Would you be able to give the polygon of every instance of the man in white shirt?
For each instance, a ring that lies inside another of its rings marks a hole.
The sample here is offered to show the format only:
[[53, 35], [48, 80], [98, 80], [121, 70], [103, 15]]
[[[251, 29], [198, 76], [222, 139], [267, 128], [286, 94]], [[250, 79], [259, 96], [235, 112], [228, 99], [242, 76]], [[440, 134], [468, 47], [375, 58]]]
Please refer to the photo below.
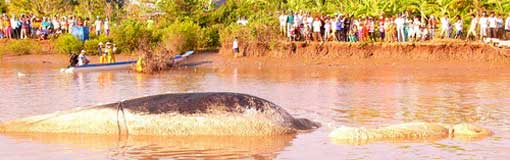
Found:
[[237, 58], [239, 53], [239, 50], [238, 37], [235, 37], [232, 45], [234, 46], [232, 46], [234, 54], [234, 58]]
[[105, 35], [108, 36], [109, 36], [110, 31], [109, 26], [109, 21], [107, 17], [104, 22], [104, 27], [103, 25]]
[[442, 17], [440, 21], [441, 21], [441, 34], [442, 38], [448, 38], [449, 36], [448, 32], [449, 32], [450, 23], [449, 20], [448, 15], [444, 15], [446, 16]]
[[294, 24], [296, 27], [301, 25], [302, 23], [303, 25], [303, 14], [301, 10], [299, 13], [300, 14], [297, 14], [294, 18], [294, 22], [295, 22]]
[[85, 54], [86, 52], [85, 50], [81, 50], [81, 52], [78, 57], [78, 66], [81, 66], [89, 64], [90, 60], [89, 59]]
[[96, 35], [98, 35], [99, 36], [101, 32], [101, 25], [102, 23], [99, 16], [98, 17], [97, 15], [96, 20], [94, 24], [95, 24], [95, 29]]
[[484, 40], [482, 39], [486, 37], [487, 37], [488, 23], [488, 19], [486, 13], [487, 12], [483, 12], [482, 14], [482, 18], [481, 16], [479, 20], [480, 32], [480, 39]]
[[312, 24], [312, 28], [315, 42], [316, 41], [322, 41], [321, 28], [322, 24], [319, 18], [316, 18], [314, 22]]
[[496, 38], [497, 28], [497, 20], [494, 12], [491, 12], [491, 14], [489, 18], [488, 19], [488, 24], [490, 32], [490, 37], [492, 38]]
[[74, 27], [75, 25], [76, 27], [76, 21], [74, 16], [72, 15], [71, 15], [68, 20], [68, 32], [71, 33], [72, 33], [72, 31]]
[[330, 35], [331, 31], [331, 24], [330, 20], [326, 20], [324, 26], [323, 24], [324, 28], [324, 33], [323, 37], [324, 41], [328, 41], [328, 38], [329, 40], [331, 33]]
[[404, 22], [403, 15], [397, 15], [397, 18], [395, 19], [395, 23], [397, 30], [397, 37], [399, 42], [405, 42], [404, 27]]
[[59, 19], [58, 16], [54, 16], [54, 18], [52, 20], [52, 24], [54, 28], [54, 30], [61, 30], [61, 26], [59, 21], [57, 20]]
[[473, 36], [475, 40], [476, 38], [477, 40], [476, 27], [476, 26], [478, 22], [478, 17], [473, 14], [471, 17], [471, 21], [470, 24], [469, 29], [466, 36], [466, 40], [469, 40], [470, 36]]
[[373, 18], [371, 17], [369, 17], [368, 23], [369, 37], [372, 42], [375, 42], [376, 41], [375, 36], [375, 23]]
[[505, 40], [508, 40], [509, 36], [508, 38], [508, 34], [510, 31], [510, 16], [508, 16], [505, 21], [505, 26], [504, 24], [505, 28], [504, 26], [505, 30]]
[[339, 40], [338, 39], [336, 35], [337, 26], [336, 24], [338, 20], [338, 16], [336, 16], [332, 18], [330, 22], [331, 29], [331, 33], [333, 36], [335, 40]]
[[281, 12], [283, 13], [279, 16], [280, 28], [280, 32], [285, 35], [287, 33], [286, 29], [287, 31], [286, 23], [287, 25], [287, 16], [285, 12]]
[[415, 35], [414, 35], [416, 39], [414, 40], [419, 40], [421, 38], [420, 27], [422, 23], [421, 24], [420, 18], [419, 18], [416, 16], [415, 15], [413, 22], [413, 30]]
[[504, 31], [504, 21], [502, 15], [499, 15], [497, 16], [496, 17], [497, 28], [496, 37], [499, 39], [503, 39]]
[[312, 28], [312, 24], [314, 20], [313, 15], [312, 17], [310, 13], [309, 12], [307, 19], [306, 17], [306, 22], [309, 27]]

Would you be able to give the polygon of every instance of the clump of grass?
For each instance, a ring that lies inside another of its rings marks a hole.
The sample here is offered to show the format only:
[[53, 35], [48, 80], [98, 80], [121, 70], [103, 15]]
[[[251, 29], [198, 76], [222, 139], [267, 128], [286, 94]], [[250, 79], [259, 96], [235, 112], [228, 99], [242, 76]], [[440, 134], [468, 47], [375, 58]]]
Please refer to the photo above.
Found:
[[33, 40], [13, 40], [5, 42], [3, 47], [0, 47], [0, 55], [23, 55], [36, 54], [41, 53], [41, 46]]
[[58, 52], [62, 54], [70, 54], [73, 52], [79, 52], [82, 47], [82, 42], [72, 35], [70, 34], [66, 34], [59, 36], [55, 41], [55, 46]]
[[176, 36], [171, 39], [173, 40], [164, 41], [159, 44], [155, 47], [151, 47], [149, 43], [145, 41], [138, 46], [140, 48], [136, 52], [142, 59], [143, 73], [153, 73], [162, 71], [170, 69], [173, 65], [173, 59], [178, 53], [179, 47], [184, 43], [180, 37], [181, 36]]

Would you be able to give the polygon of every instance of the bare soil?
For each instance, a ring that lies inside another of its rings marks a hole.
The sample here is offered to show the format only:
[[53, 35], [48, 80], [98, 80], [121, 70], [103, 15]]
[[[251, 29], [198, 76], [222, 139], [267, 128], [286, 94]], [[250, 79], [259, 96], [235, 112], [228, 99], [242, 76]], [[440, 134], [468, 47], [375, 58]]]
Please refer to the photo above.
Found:
[[[330, 65], [360, 63], [366, 62], [375, 63], [407, 63], [412, 64], [417, 62], [440, 63], [467, 63], [506, 64], [510, 63], [510, 49], [497, 48], [490, 45], [476, 42], [452, 41], [442, 41], [440, 42], [404, 43], [353, 43], [331, 42], [323, 43], [313, 42], [309, 43], [299, 42], [284, 42], [275, 44], [258, 42], [259, 43], [247, 43], [241, 44], [241, 53], [246, 57], [267, 57], [283, 59], [296, 58], [300, 59], [306, 64], [325, 64]], [[232, 57], [233, 53], [230, 44], [225, 44], [220, 50], [221, 54], [226, 57]]]

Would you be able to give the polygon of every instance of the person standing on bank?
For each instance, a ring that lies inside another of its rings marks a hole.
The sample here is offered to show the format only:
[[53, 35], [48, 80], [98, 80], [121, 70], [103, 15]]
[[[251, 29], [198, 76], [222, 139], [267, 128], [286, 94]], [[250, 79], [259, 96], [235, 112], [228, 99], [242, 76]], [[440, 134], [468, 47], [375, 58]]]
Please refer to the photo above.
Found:
[[98, 17], [97, 15], [96, 20], [94, 24], [95, 28], [95, 32], [98, 37], [101, 33], [101, 28], [102, 20], [101, 22], [99, 15]]
[[237, 58], [239, 53], [239, 50], [238, 37], [235, 37], [233, 43], [233, 45], [232, 48], [233, 46], [234, 58]]

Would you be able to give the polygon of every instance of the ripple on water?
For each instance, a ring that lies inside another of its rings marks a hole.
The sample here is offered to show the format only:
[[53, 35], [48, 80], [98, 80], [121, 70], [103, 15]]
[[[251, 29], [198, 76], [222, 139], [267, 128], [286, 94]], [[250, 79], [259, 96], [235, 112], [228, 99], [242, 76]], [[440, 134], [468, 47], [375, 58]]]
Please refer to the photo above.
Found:
[[[14, 66], [2, 67], [0, 69], [0, 120], [4, 120], [69, 109], [74, 107], [108, 103], [141, 96], [172, 92], [226, 91], [248, 93], [274, 102], [295, 115], [316, 120], [326, 125], [316, 131], [299, 135], [295, 137], [275, 137], [263, 139], [224, 139], [215, 137], [203, 138], [141, 138], [131, 137], [126, 140], [120, 140], [116, 137], [92, 136], [53, 136], [36, 135], [0, 136], [0, 155], [7, 159], [19, 159], [21, 154], [26, 159], [44, 158], [49, 159], [140, 159], [163, 158], [186, 159], [273, 159], [466, 159], [502, 159], [510, 149], [510, 89], [510, 70], [501, 70], [488, 72], [474, 70], [453, 72], [446, 70], [407, 70], [403, 69], [363, 70], [346, 68], [340, 69], [302, 69], [263, 68], [254, 70], [240, 68], [181, 70], [152, 75], [135, 74], [130, 72], [73, 74], [59, 74], [57, 68], [50, 68]], [[381, 143], [357, 146], [332, 144], [327, 136], [334, 127], [342, 125], [366, 127], [374, 127], [412, 121], [421, 121], [451, 123], [470, 122], [479, 124], [494, 131], [494, 136], [480, 141], [464, 142], [448, 139], [435, 142], [419, 143]], [[15, 76], [18, 71], [28, 74], [22, 78]]]

